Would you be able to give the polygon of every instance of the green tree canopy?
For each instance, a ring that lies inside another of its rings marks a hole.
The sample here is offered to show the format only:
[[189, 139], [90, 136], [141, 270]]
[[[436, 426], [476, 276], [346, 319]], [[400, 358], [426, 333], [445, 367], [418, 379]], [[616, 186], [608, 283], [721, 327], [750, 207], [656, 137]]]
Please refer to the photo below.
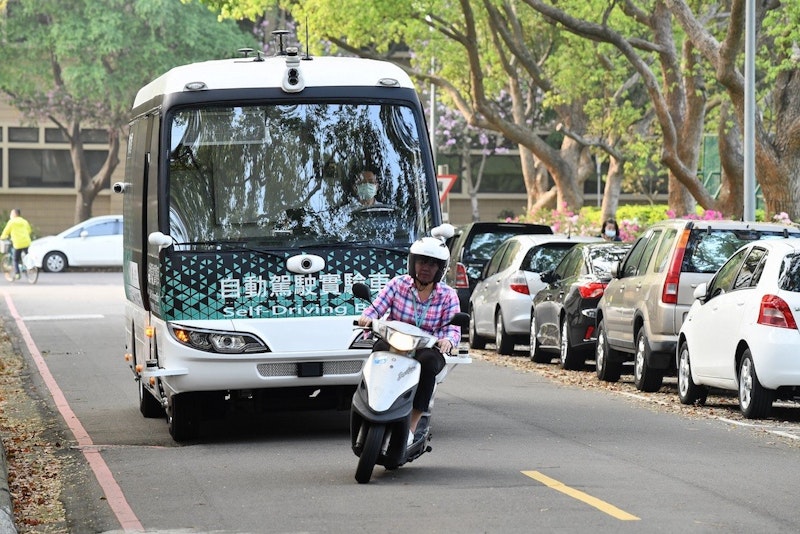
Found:
[[[124, 133], [133, 99], [139, 88], [171, 67], [195, 61], [231, 57], [239, 47], [256, 45], [253, 37], [240, 30], [234, 21], [220, 22], [212, 11], [200, 4], [184, 5], [178, 0], [17, 0], [9, 3], [2, 24], [2, 45], [0, 49], [0, 90], [33, 122], [52, 120], [69, 139], [74, 170], [80, 187], [75, 216], [76, 222], [91, 216], [91, 203], [101, 189], [108, 186], [109, 179], [119, 161], [118, 150], [120, 133]], [[86, 164], [80, 133], [83, 126], [106, 129], [109, 133], [109, 153], [103, 169], [91, 176]]]

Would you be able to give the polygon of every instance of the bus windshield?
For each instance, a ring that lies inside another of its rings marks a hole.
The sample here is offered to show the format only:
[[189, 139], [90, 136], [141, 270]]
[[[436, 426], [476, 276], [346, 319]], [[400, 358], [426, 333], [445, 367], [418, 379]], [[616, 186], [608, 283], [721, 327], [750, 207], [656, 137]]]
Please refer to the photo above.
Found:
[[430, 199], [426, 188], [424, 161], [417, 122], [411, 108], [396, 104], [295, 103], [221, 107], [208, 105], [175, 110], [167, 119], [170, 142], [168, 181], [170, 232], [177, 246], [203, 243], [238, 242], [254, 246], [279, 247], [360, 241], [375, 244], [398, 245], [411, 243], [432, 227]]

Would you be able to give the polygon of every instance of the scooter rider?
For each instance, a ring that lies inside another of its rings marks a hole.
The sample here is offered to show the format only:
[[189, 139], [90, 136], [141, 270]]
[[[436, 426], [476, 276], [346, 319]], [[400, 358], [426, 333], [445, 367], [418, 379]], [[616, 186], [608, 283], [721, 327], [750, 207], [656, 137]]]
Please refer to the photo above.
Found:
[[[421, 363], [421, 374], [414, 400], [410, 424], [409, 444], [424, 412], [428, 409], [435, 385], [436, 375], [446, 366], [443, 354], [447, 354], [460, 343], [461, 327], [448, 324], [460, 310], [459, 301], [455, 290], [441, 282], [449, 262], [450, 253], [445, 243], [434, 237], [423, 237], [410, 246], [407, 266], [408, 274], [396, 276], [385, 286], [371, 305], [365, 309], [358, 321], [359, 326], [369, 326], [374, 318], [382, 317], [388, 310], [388, 320], [396, 320], [417, 326], [437, 338], [436, 347], [417, 350], [415, 358]], [[388, 350], [388, 343], [380, 339], [372, 350]]]

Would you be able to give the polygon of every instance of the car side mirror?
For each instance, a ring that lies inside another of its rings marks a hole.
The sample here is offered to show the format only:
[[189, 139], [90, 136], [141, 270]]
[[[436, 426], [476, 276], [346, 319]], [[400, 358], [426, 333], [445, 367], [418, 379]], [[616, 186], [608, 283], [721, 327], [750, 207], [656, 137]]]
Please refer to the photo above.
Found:
[[696, 287], [693, 292], [693, 297], [698, 300], [702, 302], [706, 300], [707, 292], [707, 283], [703, 282]]
[[621, 262], [617, 261], [615, 261], [611, 264], [609, 272], [612, 278], [620, 278], [620, 276]]
[[549, 284], [553, 284], [558, 281], [558, 276], [552, 271], [545, 271], [540, 274], [540, 280], [544, 283]]

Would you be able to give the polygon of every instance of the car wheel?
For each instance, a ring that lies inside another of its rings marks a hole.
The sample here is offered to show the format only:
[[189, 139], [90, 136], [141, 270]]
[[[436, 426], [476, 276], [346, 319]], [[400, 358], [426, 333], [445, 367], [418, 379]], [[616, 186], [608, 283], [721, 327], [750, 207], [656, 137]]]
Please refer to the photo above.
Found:
[[549, 354], [544, 352], [539, 345], [537, 336], [538, 330], [534, 313], [531, 313], [530, 332], [530, 360], [537, 363], [548, 363], [552, 360], [552, 356]]
[[610, 357], [613, 353], [612, 349], [609, 346], [604, 326], [604, 321], [601, 320], [597, 327], [597, 338], [595, 355], [596, 365], [596, 375], [601, 380], [609, 382], [617, 382], [621, 376], [622, 366], [622, 362], [614, 361], [609, 361]]
[[749, 419], [762, 419], [767, 417], [770, 412], [774, 396], [774, 392], [763, 387], [760, 383], [757, 376], [750, 350], [746, 349], [743, 355], [739, 376], [739, 398], [740, 408], [744, 416]]
[[705, 404], [708, 392], [708, 388], [704, 386], [699, 386], [693, 382], [691, 374], [691, 364], [688, 346], [685, 341], [680, 344], [679, 354], [677, 384], [680, 401], [683, 405], [701, 404]]
[[569, 325], [566, 316], [562, 321], [561, 325], [560, 348], [560, 359], [561, 367], [566, 370], [579, 370], [585, 365], [585, 357], [573, 348], [571, 345], [569, 337]]
[[50, 252], [44, 257], [42, 265], [46, 271], [56, 273], [64, 271], [68, 265], [66, 257], [62, 252]]
[[487, 340], [478, 334], [476, 330], [475, 317], [474, 310], [471, 310], [470, 316], [469, 329], [469, 342], [470, 348], [478, 350], [482, 350], [486, 348]]
[[649, 342], [642, 327], [638, 333], [636, 339], [636, 348], [634, 358], [634, 384], [638, 390], [648, 392], [655, 392], [660, 389], [663, 381], [663, 370], [655, 369], [648, 365], [647, 361], [650, 354]]
[[495, 341], [497, 353], [501, 355], [510, 355], [513, 353], [514, 345], [513, 338], [506, 333], [504, 326], [502, 311], [498, 310], [496, 314], [495, 329]]

